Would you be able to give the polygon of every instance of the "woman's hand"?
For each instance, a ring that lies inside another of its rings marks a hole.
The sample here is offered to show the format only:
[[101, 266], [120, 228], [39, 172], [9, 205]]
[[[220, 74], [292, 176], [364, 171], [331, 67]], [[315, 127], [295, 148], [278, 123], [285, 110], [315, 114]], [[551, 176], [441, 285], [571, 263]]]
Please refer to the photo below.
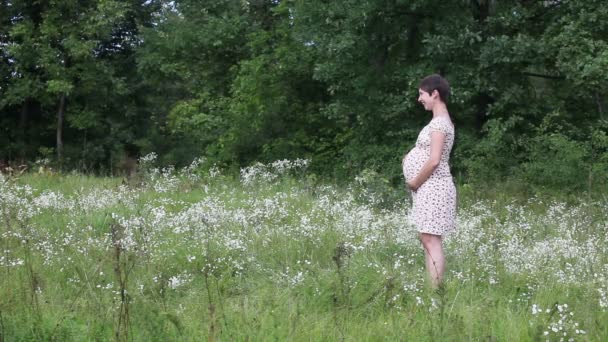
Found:
[[419, 187], [419, 186], [415, 180], [409, 180], [411, 181], [407, 181], [407, 185], [410, 190], [416, 192]]

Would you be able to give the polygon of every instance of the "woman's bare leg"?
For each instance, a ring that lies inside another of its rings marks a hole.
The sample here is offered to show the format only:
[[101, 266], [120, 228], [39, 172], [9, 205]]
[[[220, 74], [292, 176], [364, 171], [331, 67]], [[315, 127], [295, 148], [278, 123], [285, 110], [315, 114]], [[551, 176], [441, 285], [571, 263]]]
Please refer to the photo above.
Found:
[[445, 259], [442, 246], [442, 236], [424, 233], [420, 233], [420, 239], [425, 251], [426, 268], [432, 283], [433, 287], [437, 287], [441, 284], [445, 270]]

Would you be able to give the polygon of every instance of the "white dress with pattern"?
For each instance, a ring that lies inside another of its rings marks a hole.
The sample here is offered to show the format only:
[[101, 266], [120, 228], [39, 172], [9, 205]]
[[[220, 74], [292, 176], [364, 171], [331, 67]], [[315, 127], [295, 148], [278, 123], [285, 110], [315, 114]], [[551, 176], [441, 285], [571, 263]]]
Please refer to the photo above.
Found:
[[456, 191], [449, 166], [449, 157], [454, 141], [454, 128], [448, 117], [438, 117], [433, 119], [421, 131], [417, 139], [415, 147], [407, 153], [402, 162], [403, 171], [406, 181], [414, 179], [430, 156], [431, 132], [436, 131], [446, 134], [440, 163], [431, 175], [412, 195], [413, 202], [410, 214], [410, 220], [419, 232], [437, 235], [443, 235], [455, 229], [456, 205]]

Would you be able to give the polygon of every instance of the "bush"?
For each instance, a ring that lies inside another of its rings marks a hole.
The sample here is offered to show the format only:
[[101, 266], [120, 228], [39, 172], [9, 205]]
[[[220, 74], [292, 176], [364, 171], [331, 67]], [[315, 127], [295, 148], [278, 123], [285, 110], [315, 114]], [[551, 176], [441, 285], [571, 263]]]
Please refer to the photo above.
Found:
[[529, 160], [524, 163], [519, 171], [521, 178], [525, 180], [533, 186], [540, 187], [547, 187], [569, 191], [586, 189], [590, 175], [589, 170], [589, 165], [587, 162], [588, 152], [584, 143], [572, 140], [566, 136], [560, 133], [548, 133], [532, 138], [528, 146], [528, 152]]
[[463, 181], [470, 183], [492, 183], [495, 181], [503, 180], [513, 173], [516, 168], [521, 148], [522, 137], [516, 135], [513, 128], [522, 118], [515, 116], [507, 120], [495, 119], [489, 120], [484, 128], [485, 136], [480, 139], [470, 135], [463, 134], [457, 135], [454, 150], [454, 159], [456, 163], [461, 163], [465, 174]]

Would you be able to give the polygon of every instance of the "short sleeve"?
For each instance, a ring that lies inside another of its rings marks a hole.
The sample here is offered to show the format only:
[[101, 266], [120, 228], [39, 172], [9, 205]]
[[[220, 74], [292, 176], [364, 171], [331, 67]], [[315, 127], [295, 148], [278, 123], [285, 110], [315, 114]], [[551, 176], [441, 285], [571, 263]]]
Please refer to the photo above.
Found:
[[452, 133], [452, 128], [450, 123], [444, 120], [432, 120], [429, 125], [431, 132], [435, 131], [438, 132], [443, 133], [447, 135]]

